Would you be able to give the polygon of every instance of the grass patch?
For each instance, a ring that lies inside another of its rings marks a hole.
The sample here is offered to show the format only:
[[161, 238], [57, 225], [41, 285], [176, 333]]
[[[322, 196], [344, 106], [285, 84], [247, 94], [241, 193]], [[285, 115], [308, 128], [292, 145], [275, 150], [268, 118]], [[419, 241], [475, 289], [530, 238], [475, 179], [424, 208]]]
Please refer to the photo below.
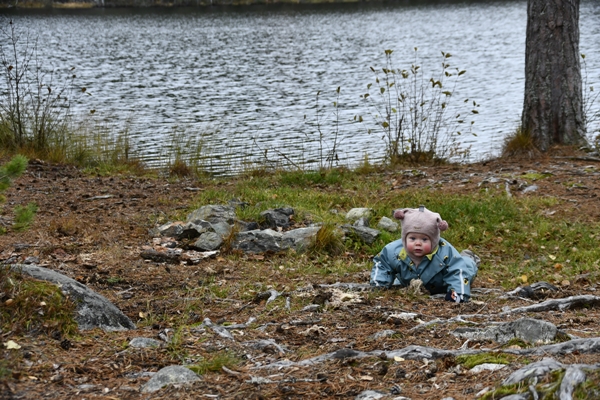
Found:
[[535, 144], [530, 132], [519, 127], [514, 133], [506, 137], [502, 149], [502, 156], [505, 157], [524, 156], [532, 158], [540, 153]]
[[520, 176], [522, 179], [534, 181], [541, 180], [551, 176], [551, 174], [545, 173], [530, 172], [524, 174]]
[[14, 210], [15, 215], [15, 219], [13, 229], [17, 231], [22, 231], [28, 229], [33, 221], [35, 216], [38, 209], [37, 205], [34, 203], [30, 203], [25, 206], [16, 206]]
[[36, 333], [43, 333], [50, 334], [58, 331], [63, 336], [73, 336], [77, 331], [77, 324], [73, 317], [75, 308], [75, 304], [69, 299], [65, 297], [57, 286], [48, 282], [38, 281], [18, 273], [9, 270], [8, 266], [1, 266], [0, 271], [0, 301], [3, 305], [0, 309], [0, 325], [3, 332], [11, 331], [15, 334]]
[[310, 246], [309, 250], [314, 253], [319, 254], [340, 255], [344, 250], [344, 246], [341, 234], [337, 229], [336, 226], [330, 223], [326, 223], [320, 227], [313, 241]]
[[[415, 207], [421, 204], [441, 214], [451, 227], [443, 236], [459, 250], [470, 248], [482, 258], [479, 276], [508, 290], [522, 284], [538, 281], [561, 283], [583, 273], [588, 273], [596, 277], [600, 259], [597, 253], [598, 223], [592, 223], [569, 216], [547, 213], [549, 209], [559, 206], [562, 200], [548, 196], [508, 197], [503, 189], [490, 187], [473, 194], [441, 194], [437, 188], [394, 191], [387, 190], [386, 174], [365, 175], [342, 169], [335, 177], [334, 184], [313, 183], [325, 179], [322, 174], [302, 176], [299, 172], [263, 174], [234, 180], [215, 180], [195, 198], [190, 210], [206, 204], [226, 204], [234, 198], [248, 205], [236, 210], [237, 218], [247, 221], [262, 221], [260, 213], [271, 208], [290, 206], [295, 210], [294, 222], [306, 224], [318, 224], [324, 227], [319, 233], [307, 261], [299, 258], [302, 254], [289, 254], [292, 263], [303, 262], [307, 272], [312, 271], [319, 276], [329, 275], [327, 267], [312, 268], [311, 264], [331, 255], [348, 253], [355, 257], [366, 260], [376, 254], [389, 242], [399, 237], [399, 232], [382, 232], [375, 242], [368, 245], [348, 234], [341, 248], [332, 228], [346, 223], [345, 214], [353, 207], [366, 207], [374, 209], [371, 226], [375, 226], [381, 217], [390, 215], [391, 210], [401, 207]], [[544, 179], [544, 176], [531, 176], [527, 179]], [[357, 263], [368, 270], [371, 266]], [[335, 273], [346, 273], [335, 268]]]
[[241, 362], [233, 353], [226, 351], [218, 351], [207, 356], [200, 362], [196, 364], [192, 365], [188, 365], [187, 368], [200, 375], [204, 375], [208, 373], [213, 373], [220, 372], [223, 367], [231, 368], [237, 365]]

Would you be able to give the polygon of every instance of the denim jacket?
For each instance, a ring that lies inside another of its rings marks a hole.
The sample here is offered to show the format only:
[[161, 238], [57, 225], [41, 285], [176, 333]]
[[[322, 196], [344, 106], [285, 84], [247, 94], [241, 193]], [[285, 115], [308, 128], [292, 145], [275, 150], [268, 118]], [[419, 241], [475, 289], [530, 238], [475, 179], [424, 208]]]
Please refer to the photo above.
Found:
[[410, 258], [404, 247], [401, 239], [392, 242], [385, 246], [380, 253], [373, 258], [373, 265], [370, 277], [370, 285], [388, 287], [398, 283], [402, 286], [408, 286], [413, 279], [421, 279], [424, 287], [432, 294], [446, 293], [453, 290], [466, 300], [470, 297], [471, 291], [470, 287], [477, 272], [477, 267], [473, 259], [461, 256], [457, 250], [445, 239], [441, 238], [438, 246], [433, 252], [423, 257], [418, 267]]

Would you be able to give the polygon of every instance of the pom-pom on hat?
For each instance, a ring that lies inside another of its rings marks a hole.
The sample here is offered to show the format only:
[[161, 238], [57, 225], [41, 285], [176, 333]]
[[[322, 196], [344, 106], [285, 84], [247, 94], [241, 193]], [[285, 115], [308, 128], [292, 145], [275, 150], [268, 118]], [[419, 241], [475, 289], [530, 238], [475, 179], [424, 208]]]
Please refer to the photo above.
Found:
[[393, 214], [394, 218], [401, 220], [402, 230], [402, 242], [406, 247], [406, 237], [410, 232], [425, 234], [431, 239], [433, 247], [432, 250], [436, 248], [440, 239], [440, 232], [448, 229], [448, 223], [442, 219], [440, 215], [429, 210], [422, 206], [418, 208], [412, 209], [407, 208], [394, 210]]

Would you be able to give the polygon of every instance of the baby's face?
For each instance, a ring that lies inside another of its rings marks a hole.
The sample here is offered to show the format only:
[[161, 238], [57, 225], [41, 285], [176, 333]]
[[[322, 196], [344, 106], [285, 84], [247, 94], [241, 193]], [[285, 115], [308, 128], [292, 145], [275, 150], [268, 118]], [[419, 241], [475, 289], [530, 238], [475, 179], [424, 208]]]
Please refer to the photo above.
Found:
[[406, 237], [406, 244], [408, 253], [417, 257], [422, 257], [430, 253], [432, 249], [432, 243], [430, 238], [426, 235], [420, 233], [416, 233], [410, 232]]

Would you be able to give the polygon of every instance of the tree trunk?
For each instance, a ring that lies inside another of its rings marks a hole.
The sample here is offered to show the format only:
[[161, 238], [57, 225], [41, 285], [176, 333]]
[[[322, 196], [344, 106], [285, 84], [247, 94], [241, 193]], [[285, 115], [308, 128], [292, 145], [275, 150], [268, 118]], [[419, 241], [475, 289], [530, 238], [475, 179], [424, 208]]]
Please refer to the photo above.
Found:
[[579, 46], [579, 0], [528, 0], [528, 16], [526, 37], [525, 82], [524, 104], [521, 123], [523, 132], [530, 133], [535, 145], [540, 151], [547, 151], [552, 144], [582, 145], [586, 144], [586, 131], [583, 108], [581, 72]]

